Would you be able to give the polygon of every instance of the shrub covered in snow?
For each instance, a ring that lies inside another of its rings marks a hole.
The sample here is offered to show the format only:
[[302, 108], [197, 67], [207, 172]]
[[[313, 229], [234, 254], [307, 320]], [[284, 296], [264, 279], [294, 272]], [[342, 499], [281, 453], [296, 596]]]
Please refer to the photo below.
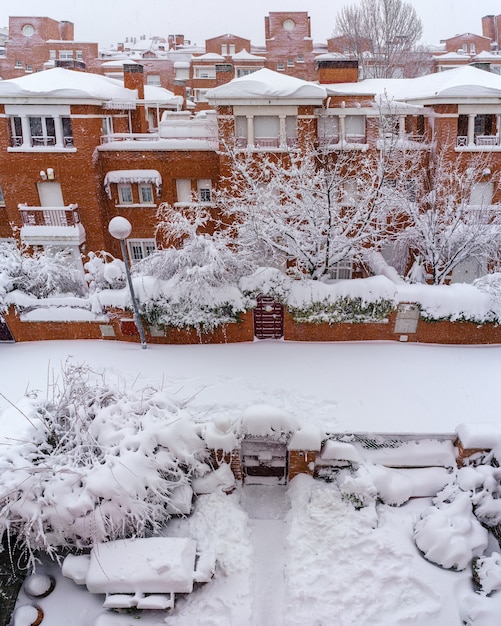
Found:
[[157, 530], [169, 516], [168, 507], [177, 488], [189, 484], [192, 476], [205, 474], [211, 469], [205, 462], [206, 448], [186, 410], [182, 401], [154, 389], [134, 391], [92, 375], [87, 367], [68, 363], [63, 372], [61, 383], [53, 388], [52, 398], [32, 398], [32, 411], [23, 413], [32, 426], [25, 441], [11, 444], [0, 459], [0, 531], [16, 538], [33, 563], [35, 550], [44, 550], [54, 557], [59, 546], [72, 546], [83, 548], [93, 543], [121, 537], [138, 536]]
[[485, 556], [474, 559], [472, 565], [473, 573], [473, 577], [481, 593], [488, 595], [494, 591], [498, 591], [501, 590], [501, 554], [494, 552], [489, 556]]
[[0, 298], [9, 292], [18, 290], [37, 298], [45, 298], [61, 294], [81, 296], [85, 293], [86, 287], [82, 273], [74, 265], [68, 251], [60, 250], [34, 251], [32, 255], [12, 242], [0, 242]]
[[434, 500], [435, 506], [430, 507], [415, 524], [414, 537], [416, 544], [426, 559], [448, 569], [464, 570], [474, 557], [482, 555], [488, 544], [488, 532], [474, 516], [471, 499], [467, 493], [453, 487], [448, 486]]

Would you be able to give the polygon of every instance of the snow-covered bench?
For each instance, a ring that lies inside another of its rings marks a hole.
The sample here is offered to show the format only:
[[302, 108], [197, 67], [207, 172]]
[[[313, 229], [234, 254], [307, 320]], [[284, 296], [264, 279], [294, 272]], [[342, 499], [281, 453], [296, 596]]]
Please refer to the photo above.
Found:
[[200, 559], [196, 569], [196, 543], [193, 539], [172, 537], [153, 537], [138, 539], [127, 539], [100, 543], [94, 546], [89, 556], [67, 556], [62, 567], [63, 574], [78, 584], [85, 584], [90, 593], [105, 594], [104, 608], [168, 609], [174, 607], [175, 593], [190, 593], [193, 589], [193, 583], [208, 579], [211, 568], [204, 558]]

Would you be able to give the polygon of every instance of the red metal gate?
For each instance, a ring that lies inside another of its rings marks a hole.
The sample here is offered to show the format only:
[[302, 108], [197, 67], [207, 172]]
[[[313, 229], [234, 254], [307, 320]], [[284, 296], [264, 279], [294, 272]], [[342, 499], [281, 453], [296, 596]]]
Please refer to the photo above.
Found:
[[254, 334], [257, 339], [277, 339], [283, 337], [284, 325], [284, 312], [283, 305], [275, 301], [271, 297], [260, 295], [257, 299], [257, 305], [254, 311]]

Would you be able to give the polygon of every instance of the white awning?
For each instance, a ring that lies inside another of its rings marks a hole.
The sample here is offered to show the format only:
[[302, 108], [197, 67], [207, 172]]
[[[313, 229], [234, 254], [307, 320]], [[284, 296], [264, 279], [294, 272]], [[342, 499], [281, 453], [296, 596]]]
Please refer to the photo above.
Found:
[[104, 182], [104, 189], [110, 199], [111, 199], [111, 184], [123, 184], [148, 183], [155, 186], [158, 198], [161, 194], [162, 178], [159, 172], [156, 170], [143, 169], [145, 170], [137, 169], [139, 170], [117, 170], [108, 172], [105, 177]]

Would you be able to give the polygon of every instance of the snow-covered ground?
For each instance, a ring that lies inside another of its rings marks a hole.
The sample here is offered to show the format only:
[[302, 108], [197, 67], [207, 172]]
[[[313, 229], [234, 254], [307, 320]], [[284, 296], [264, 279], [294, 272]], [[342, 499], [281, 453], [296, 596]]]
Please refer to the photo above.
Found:
[[[46, 614], [41, 626], [194, 626], [368, 626], [459, 626], [466, 624], [493, 626], [498, 623], [501, 601], [496, 595], [488, 598], [474, 593], [469, 568], [457, 573], [431, 564], [421, 557], [412, 539], [414, 523], [430, 503], [430, 498], [417, 498], [400, 507], [372, 503], [359, 511], [343, 497], [336, 484], [299, 476], [286, 487], [238, 486], [230, 495], [219, 491], [197, 497], [193, 514], [188, 518], [170, 520], [163, 531], [166, 536], [194, 537], [201, 549], [214, 553], [217, 559], [216, 577], [177, 600], [175, 609], [168, 614], [152, 611], [138, 615], [114, 614], [102, 608], [103, 596], [93, 595], [62, 576], [54, 564], [43, 566], [56, 577], [56, 589], [38, 602]], [[142, 351], [138, 345], [99, 341], [1, 344], [0, 425], [3, 447], [20, 438], [27, 421], [14, 407], [25, 392], [36, 389], [49, 390], [60, 381], [62, 365], [70, 358], [138, 390], [150, 385], [191, 401], [186, 405], [198, 420], [226, 416], [236, 420], [250, 405], [265, 404], [278, 407], [302, 423], [311, 422], [330, 432], [393, 432], [452, 433], [459, 423], [499, 422], [500, 388], [497, 384], [501, 347], [465, 347], [378, 343], [315, 344], [259, 342], [238, 345], [152, 346]], [[22, 591], [18, 605], [32, 602]], [[488, 553], [499, 548], [491, 538]]]

